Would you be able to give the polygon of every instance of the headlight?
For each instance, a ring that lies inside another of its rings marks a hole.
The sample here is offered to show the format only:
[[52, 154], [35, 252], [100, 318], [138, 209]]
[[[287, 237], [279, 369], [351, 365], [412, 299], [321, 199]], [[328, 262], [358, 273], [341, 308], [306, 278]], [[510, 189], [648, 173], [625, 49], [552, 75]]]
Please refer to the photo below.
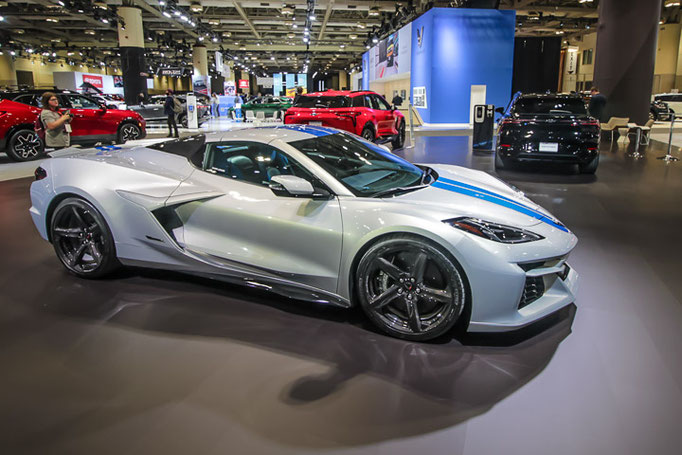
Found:
[[544, 237], [526, 230], [484, 221], [479, 219], [462, 217], [443, 221], [453, 227], [478, 236], [497, 242], [510, 244], [523, 243], [540, 240]]

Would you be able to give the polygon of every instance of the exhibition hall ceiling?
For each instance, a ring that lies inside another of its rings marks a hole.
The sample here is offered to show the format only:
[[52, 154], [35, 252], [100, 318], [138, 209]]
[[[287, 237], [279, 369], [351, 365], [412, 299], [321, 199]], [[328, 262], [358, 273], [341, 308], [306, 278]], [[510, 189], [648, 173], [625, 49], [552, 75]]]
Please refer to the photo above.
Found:
[[[12, 52], [18, 56], [38, 52], [46, 59], [72, 61], [117, 66], [118, 24], [121, 20], [116, 11], [120, 5], [141, 7], [147, 59], [151, 66], [191, 64], [191, 48], [197, 44], [204, 44], [211, 50], [221, 50], [242, 62], [247, 61], [249, 70], [257, 74], [276, 71], [350, 70], [360, 64], [362, 54], [374, 40], [384, 38], [432, 7], [467, 7], [495, 1], [463, 0], [450, 1], [320, 0], [251, 1], [206, 0], [25, 0], [21, 1], [0, 1], [0, 41], [2, 52]], [[500, 0], [499, 9], [517, 9], [517, 36], [561, 36], [568, 41], [596, 29], [598, 0]], [[665, 1], [674, 5], [664, 9], [664, 20], [678, 20], [679, 2]]]

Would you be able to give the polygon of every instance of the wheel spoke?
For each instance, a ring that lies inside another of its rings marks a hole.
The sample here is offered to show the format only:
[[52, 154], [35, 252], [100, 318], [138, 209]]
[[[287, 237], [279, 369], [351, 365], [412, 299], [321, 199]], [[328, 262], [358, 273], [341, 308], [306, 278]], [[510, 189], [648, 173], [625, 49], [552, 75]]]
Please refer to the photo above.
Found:
[[89, 250], [91, 255], [95, 261], [98, 266], [100, 264], [102, 259], [102, 255], [98, 247], [95, 242], [90, 242], [89, 245]]
[[419, 252], [416, 258], [414, 268], [413, 275], [417, 283], [422, 283], [424, 279], [424, 275], [428, 258], [427, 254], [423, 252]]
[[69, 262], [72, 267], [76, 266], [82, 259], [86, 251], [89, 244], [90, 243], [84, 242], [79, 245], [79, 246], [70, 258]]
[[401, 276], [404, 272], [395, 265], [390, 262], [384, 258], [379, 257], [377, 260], [379, 268], [395, 280], [399, 280]]
[[398, 295], [398, 291], [399, 287], [394, 285], [389, 288], [379, 295], [370, 301], [370, 307], [375, 310], [377, 310], [392, 302]]
[[422, 325], [416, 301], [412, 300], [406, 300], [407, 304], [408, 322], [410, 327], [413, 332], [418, 333], [422, 332]]
[[82, 229], [87, 229], [88, 225], [85, 221], [82, 216], [79, 212], [77, 207], [75, 206], [71, 206], [72, 212], [74, 215], [78, 224], [79, 224]]
[[78, 228], [55, 228], [54, 233], [58, 235], [60, 237], [77, 238], [83, 234], [84, 232], [82, 229]]
[[427, 299], [431, 299], [441, 303], [449, 303], [452, 299], [452, 295], [451, 291], [447, 289], [441, 290], [428, 287], [424, 287], [422, 297]]

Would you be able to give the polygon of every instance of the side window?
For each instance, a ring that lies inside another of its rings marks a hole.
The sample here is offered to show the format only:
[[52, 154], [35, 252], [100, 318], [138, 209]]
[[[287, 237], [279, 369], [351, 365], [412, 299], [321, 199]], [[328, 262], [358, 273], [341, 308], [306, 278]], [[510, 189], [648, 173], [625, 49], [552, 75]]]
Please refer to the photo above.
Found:
[[364, 101], [365, 108], [366, 107], [374, 109], [378, 109], [378, 107], [376, 103], [370, 95], [363, 95]]
[[377, 109], [384, 110], [391, 110], [391, 108], [389, 104], [383, 99], [383, 97], [376, 95], [372, 95], [373, 100], [374, 100], [377, 105]]
[[267, 144], [254, 142], [236, 141], [234, 142], [219, 142], [207, 144], [206, 152], [204, 158], [203, 169], [208, 172], [245, 182], [267, 186], [274, 175], [294, 175], [305, 179], [311, 182], [317, 181], [309, 172], [283, 152]]
[[363, 104], [364, 96], [357, 96], [353, 98], [352, 99], [352, 107], [364, 107], [364, 102]]
[[98, 109], [101, 107], [95, 101], [88, 98], [84, 96], [78, 95], [69, 95], [69, 99], [73, 108], [80, 109]]
[[26, 94], [18, 96], [13, 101], [17, 102], [30, 105], [35, 105], [34, 100], [34, 95], [29, 94]]

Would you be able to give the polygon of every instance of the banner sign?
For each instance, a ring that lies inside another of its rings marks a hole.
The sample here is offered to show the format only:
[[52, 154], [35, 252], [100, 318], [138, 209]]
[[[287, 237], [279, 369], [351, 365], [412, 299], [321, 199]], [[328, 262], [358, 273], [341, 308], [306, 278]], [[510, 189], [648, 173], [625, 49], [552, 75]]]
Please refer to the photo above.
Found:
[[578, 47], [569, 47], [566, 54], [566, 72], [569, 74], [574, 74], [577, 69], [578, 51]]
[[249, 87], [249, 80], [247, 79], [239, 79], [238, 86], [241, 89], [248, 89]]
[[103, 81], [102, 76], [97, 76], [93, 75], [83, 74], [83, 81], [84, 83], [88, 83], [99, 89], [103, 89]]
[[170, 68], [159, 68], [157, 72], [158, 76], [168, 76], [181, 77], [185, 75], [185, 69], [183, 68], [177, 67], [174, 67]]
[[257, 83], [258, 85], [263, 87], [264, 88], [273, 88], [274, 78], [272, 77], [257, 77]]

